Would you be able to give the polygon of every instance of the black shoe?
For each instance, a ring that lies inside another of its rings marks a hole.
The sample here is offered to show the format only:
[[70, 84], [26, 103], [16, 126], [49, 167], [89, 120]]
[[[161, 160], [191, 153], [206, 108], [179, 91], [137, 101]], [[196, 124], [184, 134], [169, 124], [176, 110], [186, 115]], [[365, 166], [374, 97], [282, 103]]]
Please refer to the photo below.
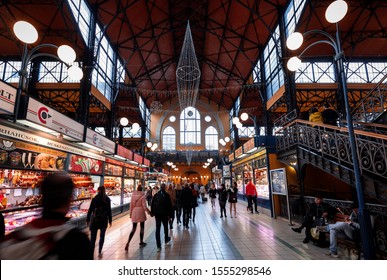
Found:
[[140, 242], [139, 245], [141, 247], [145, 247], [147, 244], [144, 242]]
[[165, 243], [166, 245], [170, 243], [169, 242], [171, 241], [171, 238], [169, 236], [166, 241], [165, 239]]
[[301, 233], [302, 229], [300, 228], [291, 228], [294, 232]]
[[309, 243], [309, 239], [307, 238], [306, 238], [302, 241], [304, 244]]

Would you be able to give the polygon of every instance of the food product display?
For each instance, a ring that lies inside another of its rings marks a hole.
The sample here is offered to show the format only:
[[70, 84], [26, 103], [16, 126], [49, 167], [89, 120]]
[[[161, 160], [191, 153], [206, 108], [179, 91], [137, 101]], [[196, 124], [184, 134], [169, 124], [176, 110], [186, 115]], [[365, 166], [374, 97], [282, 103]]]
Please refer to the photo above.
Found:
[[31, 195], [26, 198], [25, 201], [22, 202], [17, 205], [18, 206], [26, 206], [39, 205], [41, 204], [42, 196], [40, 195]]
[[37, 218], [41, 217], [42, 211], [41, 207], [36, 209], [34, 209], [22, 210], [3, 214], [4, 216], [4, 221], [5, 225], [6, 233], [7, 234], [17, 228], [32, 221]]
[[84, 176], [76, 175], [72, 174], [71, 176], [74, 183], [75, 188], [88, 187], [93, 187], [94, 185], [91, 178], [88, 176]]

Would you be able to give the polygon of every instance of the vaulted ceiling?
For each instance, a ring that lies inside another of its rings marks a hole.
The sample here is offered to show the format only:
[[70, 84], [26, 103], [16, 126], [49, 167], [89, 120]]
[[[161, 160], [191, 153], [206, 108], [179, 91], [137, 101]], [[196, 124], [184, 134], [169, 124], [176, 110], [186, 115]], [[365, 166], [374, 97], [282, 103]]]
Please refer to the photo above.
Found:
[[[127, 88], [136, 88], [149, 107], [155, 100], [162, 103], [169, 102], [176, 91], [176, 69], [188, 21], [190, 25], [196, 53], [201, 70], [200, 91], [200, 98], [214, 102], [222, 108], [229, 110], [242, 91], [241, 86], [250, 83], [252, 72], [271, 34], [278, 23], [278, 18], [288, 1], [284, 0], [147, 0], [130, 0], [123, 1], [89, 0], [90, 8], [96, 15], [101, 27], [124, 63], [129, 77], [126, 84], [121, 90], [118, 98], [119, 106], [127, 106], [137, 101], [129, 97]], [[66, 1], [1, 1], [0, 8], [0, 58], [20, 57], [23, 48], [12, 33], [13, 23], [19, 20], [27, 20], [37, 27], [40, 36], [36, 45], [44, 43], [62, 44], [67, 43], [76, 49], [78, 57], [82, 58], [87, 50]], [[342, 35], [343, 47], [348, 59], [369, 57], [387, 57], [386, 43], [387, 9], [386, 1], [377, 0], [350, 1], [349, 3], [349, 12], [339, 27]], [[307, 2], [304, 13], [297, 30], [302, 32], [313, 29], [322, 29], [331, 33], [335, 32], [335, 26], [327, 23], [324, 17], [325, 10], [331, 1], [313, 0]], [[263, 109], [259, 90], [244, 90], [242, 108], [255, 108], [250, 113], [261, 116]], [[322, 46], [311, 49], [306, 55], [311, 57], [322, 56], [332, 56], [332, 51]]]

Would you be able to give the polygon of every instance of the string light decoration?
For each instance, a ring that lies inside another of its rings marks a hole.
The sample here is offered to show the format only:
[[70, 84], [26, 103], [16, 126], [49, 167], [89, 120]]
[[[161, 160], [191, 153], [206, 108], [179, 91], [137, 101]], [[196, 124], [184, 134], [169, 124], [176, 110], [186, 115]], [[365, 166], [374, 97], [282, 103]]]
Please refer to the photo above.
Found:
[[190, 167], [191, 163], [191, 162], [193, 154], [193, 144], [194, 143], [190, 142], [185, 146], [187, 147], [186, 156], [187, 162]]
[[177, 68], [176, 73], [177, 88], [180, 108], [182, 110], [190, 106], [194, 107], [198, 93], [201, 73], [197, 59], [194, 47], [190, 26], [189, 21], [188, 20], [184, 41]]

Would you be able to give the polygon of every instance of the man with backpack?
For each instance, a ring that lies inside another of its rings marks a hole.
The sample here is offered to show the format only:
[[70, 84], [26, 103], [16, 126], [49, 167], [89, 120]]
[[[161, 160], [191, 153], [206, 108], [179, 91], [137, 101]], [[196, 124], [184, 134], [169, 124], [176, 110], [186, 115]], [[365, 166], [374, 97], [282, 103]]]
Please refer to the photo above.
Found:
[[73, 225], [67, 223], [68, 219], [66, 216], [70, 208], [74, 185], [71, 177], [63, 173], [55, 173], [47, 175], [44, 180], [41, 187], [43, 212], [41, 217], [23, 226], [6, 236], [0, 244], [0, 259], [21, 260], [53, 259], [66, 260], [72, 260], [93, 259], [90, 247], [90, 242], [87, 235], [79, 230]]
[[160, 236], [161, 224], [163, 224], [164, 232], [165, 244], [168, 244], [170, 242], [170, 238], [168, 235], [168, 219], [172, 216], [173, 212], [172, 204], [170, 196], [166, 191], [166, 184], [162, 183], [160, 187], [160, 191], [157, 192], [153, 197], [151, 207], [151, 216], [155, 216], [156, 225], [156, 229], [155, 236], [156, 234], [157, 251], [160, 252], [161, 250], [161, 238]]

